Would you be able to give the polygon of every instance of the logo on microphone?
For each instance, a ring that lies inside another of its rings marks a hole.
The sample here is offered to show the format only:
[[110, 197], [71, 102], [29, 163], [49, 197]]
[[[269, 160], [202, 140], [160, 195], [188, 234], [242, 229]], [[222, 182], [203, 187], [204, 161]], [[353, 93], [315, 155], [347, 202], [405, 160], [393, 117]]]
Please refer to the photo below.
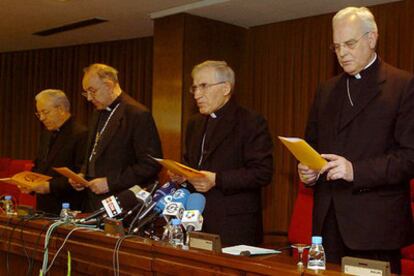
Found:
[[173, 194], [173, 198], [176, 199], [184, 198], [185, 196], [185, 194], [183, 190], [179, 189]]

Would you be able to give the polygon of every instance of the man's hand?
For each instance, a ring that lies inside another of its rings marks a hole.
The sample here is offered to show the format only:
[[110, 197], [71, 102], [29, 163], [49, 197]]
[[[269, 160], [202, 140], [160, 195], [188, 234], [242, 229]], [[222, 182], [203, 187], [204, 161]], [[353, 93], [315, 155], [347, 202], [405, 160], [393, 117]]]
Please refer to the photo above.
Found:
[[334, 180], [343, 179], [348, 182], [352, 182], [354, 180], [354, 176], [353, 167], [352, 163], [346, 159], [344, 157], [333, 154], [322, 154], [321, 156], [329, 161], [328, 162], [323, 168], [322, 167], [321, 174], [327, 172], [327, 177], [326, 175], [327, 180]]
[[93, 192], [96, 194], [103, 194], [109, 192], [109, 188], [106, 177], [101, 177], [103, 178], [96, 178], [90, 181], [89, 182], [88, 188]]
[[22, 193], [28, 193], [26, 194], [33, 192], [40, 194], [46, 194], [50, 193], [50, 183], [47, 181], [36, 184], [30, 187], [24, 186], [18, 186], [18, 187]]
[[[81, 191], [85, 189], [85, 188], [84, 184], [76, 182], [71, 179], [68, 179], [69, 184], [77, 191]], [[77, 174], [83, 178], [84, 176], [84, 174], [83, 173], [79, 173]]]
[[202, 174], [203, 172], [203, 176], [193, 178], [189, 179], [188, 180], [198, 192], [206, 192], [208, 191], [216, 185], [215, 181], [216, 179], [216, 173], [211, 172], [207, 171], [201, 171]]
[[298, 166], [298, 172], [300, 179], [305, 185], [309, 185], [316, 182], [318, 179], [320, 174], [319, 171], [314, 170], [309, 168], [308, 166], [304, 165], [301, 163], [299, 163]]
[[178, 184], [181, 184], [187, 180], [185, 177], [175, 174], [169, 170], [167, 170], [167, 174], [172, 181]]

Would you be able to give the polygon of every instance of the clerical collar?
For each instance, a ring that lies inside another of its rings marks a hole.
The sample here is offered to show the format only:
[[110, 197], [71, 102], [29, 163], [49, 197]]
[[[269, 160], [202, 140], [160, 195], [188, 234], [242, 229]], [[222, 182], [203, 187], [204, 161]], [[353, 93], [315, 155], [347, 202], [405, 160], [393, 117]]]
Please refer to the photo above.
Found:
[[55, 129], [50, 132], [55, 133], [57, 133], [61, 131], [61, 129], [65, 128], [66, 125], [68, 125], [68, 123], [72, 118], [72, 116], [71, 116], [67, 118], [60, 127]]
[[221, 117], [231, 105], [233, 101], [231, 97], [230, 100], [223, 106], [218, 110], [208, 115], [213, 119], [215, 119]]
[[110, 105], [105, 108], [105, 110], [111, 112], [117, 105], [120, 101], [121, 99], [122, 91], [121, 93]]
[[356, 74], [356, 75], [353, 76], [357, 79], [361, 79], [362, 77], [362, 75], [360, 73], [368, 68], [377, 60], [377, 55], [378, 54], [374, 53], [375, 54], [373, 60], [372, 58], [371, 62], [368, 63], [361, 72]]

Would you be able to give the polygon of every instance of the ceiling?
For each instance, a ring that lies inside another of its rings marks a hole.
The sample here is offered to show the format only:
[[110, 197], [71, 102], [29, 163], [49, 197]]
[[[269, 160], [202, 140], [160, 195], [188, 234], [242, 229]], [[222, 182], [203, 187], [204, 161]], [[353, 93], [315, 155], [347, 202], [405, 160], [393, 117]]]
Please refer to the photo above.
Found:
[[[153, 34], [153, 26], [151, 17], [160, 17], [179, 12], [184, 12], [229, 23], [248, 28], [269, 23], [327, 13], [336, 11], [346, 6], [368, 6], [388, 2], [393, 2], [397, 0], [252, 0], [206, 0], [202, 1], [190, 0], [0, 0], [0, 52], [16, 51], [30, 49], [56, 47], [149, 36]], [[96, 17], [106, 19], [108, 22], [42, 37], [33, 35], [33, 33]]]

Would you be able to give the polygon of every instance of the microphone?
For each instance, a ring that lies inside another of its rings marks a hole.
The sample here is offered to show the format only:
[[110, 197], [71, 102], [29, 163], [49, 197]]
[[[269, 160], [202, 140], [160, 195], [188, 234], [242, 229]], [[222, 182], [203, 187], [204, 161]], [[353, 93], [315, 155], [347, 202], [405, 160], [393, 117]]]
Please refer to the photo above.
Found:
[[[141, 228], [154, 219], [159, 216], [160, 213], [164, 210], [167, 203], [166, 198], [171, 196], [167, 195], [166, 195], [157, 202], [153, 202], [138, 218], [138, 219], [133, 221], [130, 225], [128, 234], [134, 233], [137, 233]], [[137, 227], [133, 228], [136, 222], [137, 223]]]
[[[184, 188], [179, 188], [171, 197], [171, 201], [167, 203], [163, 211], [163, 214], [167, 220], [167, 222], [170, 218], [175, 217], [181, 219], [184, 211], [185, 209], [184, 207], [187, 203], [188, 198], [190, 194], [188, 190]], [[170, 198], [166, 198], [167, 201]]]
[[205, 207], [206, 199], [204, 195], [200, 193], [191, 193], [188, 198], [186, 206], [186, 210], [199, 210], [201, 214], [203, 212]]
[[155, 193], [154, 192], [153, 201], [156, 202], [160, 200], [160, 199], [167, 195], [172, 194], [177, 190], [175, 182], [169, 181], [171, 182], [167, 182], [158, 189], [157, 189]]
[[137, 185], [131, 188], [120, 193], [116, 196], [112, 196], [105, 199], [101, 201], [102, 205], [103, 205], [108, 216], [112, 218], [126, 211], [135, 207], [139, 204], [140, 205], [144, 205], [149, 201], [151, 201], [151, 195], [148, 191], [143, 190]]
[[103, 205], [100, 209], [88, 216], [79, 220], [80, 223], [86, 222], [95, 218], [102, 217], [110, 216], [111, 218], [119, 214], [124, 210], [134, 207], [136, 204], [144, 202], [145, 198], [145, 193], [141, 193], [139, 192], [144, 191], [139, 185], [135, 185], [127, 190], [121, 191], [118, 195], [109, 197], [101, 201]]
[[137, 233], [138, 229], [156, 217], [160, 213], [161, 213], [167, 203], [165, 200], [166, 196], [170, 196], [170, 194], [175, 193], [176, 189], [176, 183], [171, 181], [167, 182], [158, 189], [155, 192], [151, 203], [147, 205], [145, 209], [143, 209], [138, 213], [136, 215], [129, 226], [130, 231], [128, 232], [131, 233], [132, 229], [138, 220], [138, 225], [133, 231]]
[[201, 231], [202, 227], [203, 221], [202, 213], [205, 207], [206, 198], [202, 194], [198, 193], [192, 193], [189, 197], [187, 202], [186, 209], [183, 214], [181, 221], [181, 223], [184, 227], [187, 232], [197, 231]]

